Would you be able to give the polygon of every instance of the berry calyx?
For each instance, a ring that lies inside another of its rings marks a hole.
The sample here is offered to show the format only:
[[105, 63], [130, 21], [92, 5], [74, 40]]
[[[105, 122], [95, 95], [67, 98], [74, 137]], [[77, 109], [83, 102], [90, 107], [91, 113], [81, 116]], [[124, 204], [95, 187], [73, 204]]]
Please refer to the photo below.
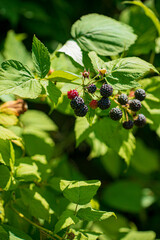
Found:
[[88, 111], [88, 109], [87, 105], [83, 105], [83, 106], [74, 110], [75, 114], [76, 115], [80, 117], [84, 117], [86, 115]]
[[130, 100], [129, 103], [129, 107], [132, 111], [136, 112], [140, 110], [141, 108], [141, 102], [137, 99], [132, 99], [134, 100]]
[[145, 90], [143, 89], [137, 89], [134, 94], [136, 99], [141, 100], [139, 101], [143, 101], [145, 99], [146, 95]]
[[77, 96], [79, 96], [79, 92], [78, 94], [77, 90], [74, 89], [69, 91], [68, 90], [67, 95], [68, 99], [72, 99], [71, 100], [75, 98]]
[[122, 94], [118, 96], [118, 102], [122, 105], [126, 105], [128, 102], [128, 98], [126, 94]]
[[122, 111], [118, 108], [112, 108], [109, 113], [111, 119], [115, 121], [120, 120], [122, 117]]
[[84, 100], [80, 97], [76, 96], [75, 98], [71, 100], [70, 104], [71, 108], [75, 110], [78, 109], [82, 108], [84, 105]]
[[98, 107], [102, 110], [108, 109], [110, 107], [111, 103], [109, 99], [104, 97], [102, 97], [98, 102]]
[[93, 94], [96, 90], [97, 89], [95, 84], [92, 84], [87, 87], [89, 93]]
[[142, 114], [138, 114], [137, 118], [134, 120], [134, 124], [138, 127], [144, 127], [146, 123], [146, 117]]
[[92, 109], [96, 109], [98, 106], [98, 101], [96, 100], [92, 100], [89, 104], [89, 105]]
[[85, 69], [83, 73], [82, 74], [82, 76], [85, 78], [89, 78], [90, 72], [88, 70], [88, 73]]
[[104, 68], [99, 70], [98, 71], [101, 76], [104, 76], [107, 72], [108, 71]]
[[103, 84], [100, 89], [100, 93], [102, 96], [107, 98], [108, 97], [112, 95], [113, 91], [113, 89], [111, 85], [107, 84]]
[[122, 128], [128, 129], [132, 129], [134, 124], [135, 123], [131, 120], [127, 120], [129, 121], [124, 121], [122, 126], [124, 127]]

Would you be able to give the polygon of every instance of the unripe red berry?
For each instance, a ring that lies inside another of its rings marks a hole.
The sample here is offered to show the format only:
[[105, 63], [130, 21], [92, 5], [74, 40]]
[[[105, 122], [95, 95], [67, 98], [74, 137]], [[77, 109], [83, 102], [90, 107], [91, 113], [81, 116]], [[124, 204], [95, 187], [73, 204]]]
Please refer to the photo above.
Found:
[[87, 73], [86, 69], [82, 74], [83, 77], [85, 78], [89, 78], [90, 72], [88, 71]]
[[76, 89], [74, 89], [69, 91], [68, 90], [67, 95], [68, 99], [72, 99], [71, 100], [75, 98], [77, 96], [79, 96], [79, 94]]
[[96, 100], [92, 100], [89, 104], [89, 105], [92, 109], [96, 109], [98, 106], [98, 101]]

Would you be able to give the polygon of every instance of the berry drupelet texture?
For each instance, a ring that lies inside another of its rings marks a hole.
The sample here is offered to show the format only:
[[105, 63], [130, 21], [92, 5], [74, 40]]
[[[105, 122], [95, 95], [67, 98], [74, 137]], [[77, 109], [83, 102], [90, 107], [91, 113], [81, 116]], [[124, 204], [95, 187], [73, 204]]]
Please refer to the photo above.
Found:
[[89, 104], [89, 105], [92, 109], [96, 109], [98, 106], [98, 101], [96, 100], [92, 100]]
[[100, 93], [102, 96], [107, 98], [108, 97], [112, 95], [113, 91], [113, 89], [111, 85], [107, 84], [103, 84], [100, 89]]
[[76, 109], [78, 109], [84, 106], [84, 100], [80, 97], [76, 96], [75, 98], [71, 100], [70, 104], [71, 108], [75, 110]]
[[95, 84], [92, 84], [87, 87], [89, 93], [93, 94], [96, 90], [97, 89]]
[[98, 102], [98, 107], [102, 110], [108, 109], [110, 107], [111, 103], [109, 99], [104, 97], [102, 97]]
[[122, 94], [118, 96], [118, 102], [122, 105], [126, 105], [128, 102], [128, 98], [126, 94]]
[[136, 99], [141, 100], [139, 101], [143, 101], [145, 99], [146, 95], [145, 90], [143, 89], [137, 89], [134, 94]]
[[88, 111], [88, 109], [87, 105], [83, 105], [83, 106], [74, 110], [75, 114], [76, 115], [80, 117], [84, 117], [86, 115]]
[[132, 129], [134, 124], [135, 123], [131, 120], [127, 120], [129, 121], [124, 121], [122, 126], [124, 127], [122, 128], [128, 129]]
[[118, 108], [112, 108], [109, 113], [111, 119], [115, 121], [120, 120], [122, 117], [122, 111]]
[[72, 99], [71, 100], [73, 99], [77, 96], [79, 96], [79, 92], [78, 94], [77, 90], [74, 89], [67, 92], [68, 99]]
[[140, 110], [141, 108], [141, 102], [137, 99], [132, 99], [134, 100], [130, 100], [129, 103], [129, 107], [132, 111], [136, 112]]
[[134, 124], [138, 127], [144, 127], [146, 123], [146, 118], [143, 114], [139, 114], [135, 120], [134, 119]]

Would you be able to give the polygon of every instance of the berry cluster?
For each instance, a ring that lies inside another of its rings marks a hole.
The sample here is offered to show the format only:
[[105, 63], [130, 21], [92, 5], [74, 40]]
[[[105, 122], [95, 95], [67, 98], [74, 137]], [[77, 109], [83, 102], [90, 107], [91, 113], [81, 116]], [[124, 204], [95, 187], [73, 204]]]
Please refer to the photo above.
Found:
[[[145, 91], [142, 89], [137, 89], [134, 93], [134, 99], [131, 94], [128, 96], [124, 93], [113, 95], [113, 87], [105, 81], [101, 86], [99, 90], [95, 84], [97, 79], [89, 81], [89, 72], [85, 71], [82, 74], [83, 82], [82, 87], [83, 85], [83, 91], [88, 93], [92, 99], [89, 104], [86, 105], [83, 99], [79, 95], [78, 91], [74, 89], [67, 92], [67, 94], [69, 99], [71, 100], [70, 105], [74, 111], [76, 116], [83, 117], [88, 113], [88, 106], [92, 109], [98, 108], [102, 110], [109, 109], [111, 105], [111, 101], [115, 102], [118, 105], [109, 111], [109, 115], [112, 120], [117, 121], [122, 119], [122, 124], [123, 128], [127, 129], [131, 129], [135, 125], [138, 127], [143, 127], [146, 123], [146, 117], [142, 114], [135, 115], [142, 107], [141, 102], [145, 99], [146, 95]], [[106, 73], [106, 69], [98, 70], [100, 81], [104, 80], [104, 77]], [[90, 82], [86, 86], [84, 83], [85, 79]], [[98, 95], [95, 95], [96, 91]], [[96, 97], [96, 99], [92, 98]]]

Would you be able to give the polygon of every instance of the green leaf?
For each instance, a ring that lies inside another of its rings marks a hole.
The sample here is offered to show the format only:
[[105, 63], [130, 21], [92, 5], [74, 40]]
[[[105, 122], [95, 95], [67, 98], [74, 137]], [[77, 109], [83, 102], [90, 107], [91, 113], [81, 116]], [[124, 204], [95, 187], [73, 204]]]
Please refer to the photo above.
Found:
[[[95, 232], [92, 231], [80, 230], [80, 234], [81, 233], [88, 238], [86, 239], [89, 240], [97, 240], [98, 239], [101, 234], [102, 236], [102, 233], [97, 232], [93, 231]], [[78, 237], [77, 235], [77, 239], [80, 239]]]
[[46, 85], [45, 88], [47, 94], [51, 101], [53, 101], [56, 105], [58, 102], [59, 98], [60, 98], [62, 93], [59, 89], [55, 84], [56, 83], [50, 82], [52, 81], [47, 81], [47, 84], [44, 85]]
[[141, 78], [150, 73], [150, 74], [154, 72], [157, 73], [159, 73], [158, 72], [155, 67], [151, 64], [137, 57], [126, 57], [128, 58], [123, 58], [107, 62], [105, 65], [108, 73], [107, 76], [107, 80], [112, 86], [113, 84], [114, 89], [121, 90], [123, 90], [138, 87], [140, 86], [138, 82], [134, 81]]
[[9, 60], [2, 63], [2, 67], [0, 70], [0, 95], [5, 94], [14, 94], [24, 98], [37, 98], [41, 92], [42, 88], [39, 81], [35, 79], [31, 72], [23, 64], [18, 61], [14, 60]]
[[160, 23], [154, 12], [146, 6], [141, 2], [139, 1], [126, 1], [123, 3], [132, 4], [133, 4], [141, 7], [144, 11], [146, 15], [147, 16], [152, 20], [157, 29], [159, 35], [160, 37]]
[[6, 126], [12, 126], [17, 124], [18, 122], [18, 118], [14, 115], [9, 115], [4, 113], [0, 113], [0, 124]]
[[3, 227], [8, 234], [8, 238], [4, 239], [7, 240], [32, 240], [32, 238], [30, 237], [25, 233], [20, 230], [8, 225], [3, 225]]
[[80, 118], [76, 118], [75, 127], [74, 132], [75, 130], [76, 140], [76, 147], [78, 147], [81, 142], [84, 141], [93, 130], [94, 127], [89, 125], [89, 124], [86, 118], [82, 118], [78, 117]]
[[79, 219], [75, 216], [73, 211], [69, 210], [67, 210], [63, 212], [55, 226], [54, 233], [56, 233], [74, 224], [78, 223]]
[[38, 190], [31, 187], [29, 188], [31, 189], [21, 189], [21, 194], [22, 200], [24, 204], [28, 210], [29, 213], [33, 216], [37, 218], [41, 218], [47, 220], [48, 222], [50, 215], [50, 209], [49, 204], [44, 197], [40, 194]]
[[13, 170], [14, 160], [15, 160], [14, 157], [14, 152], [13, 147], [11, 141], [7, 140], [0, 139], [0, 163], [4, 163], [3, 164], [8, 166], [12, 168]]
[[8, 234], [2, 226], [0, 226], [0, 234], [1, 240], [8, 240]]
[[148, 240], [155, 240], [156, 234], [152, 231], [143, 231], [145, 232], [139, 231], [129, 231], [129, 233], [128, 233], [123, 237], [119, 239], [122, 240], [134, 240], [132, 239], [137, 240], [145, 240], [143, 239]]
[[36, 110], [29, 110], [24, 113], [24, 114], [20, 116], [20, 119], [23, 124], [24, 128], [31, 128], [46, 131], [55, 131], [57, 130], [57, 126], [55, 124], [44, 112]]
[[[96, 180], [82, 181], [68, 181], [62, 180], [60, 184], [60, 186], [63, 192], [64, 197], [68, 199], [70, 201], [77, 204], [82, 205], [87, 204], [93, 197], [96, 193], [101, 184], [100, 181]], [[66, 184], [66, 186], [64, 189], [64, 184]]]
[[142, 191], [140, 185], [137, 184], [137, 183], [125, 181], [121, 181], [110, 184], [108, 187], [104, 189], [103, 196], [102, 198], [104, 202], [110, 206], [122, 211], [127, 212], [134, 213], [138, 213], [141, 209], [141, 205]]
[[88, 15], [82, 16], [81, 19], [75, 22], [72, 27], [71, 32], [72, 37], [76, 40], [79, 45], [83, 50], [88, 52], [91, 51], [95, 51], [97, 54], [105, 56], [117, 55], [119, 53], [129, 48], [129, 46], [133, 44], [136, 38], [136, 36], [133, 32], [132, 28], [126, 25], [106, 16], [97, 14], [90, 14]]
[[96, 52], [92, 51], [93, 52], [89, 52], [88, 55], [90, 59], [93, 66], [93, 68], [95, 71], [96, 73], [97, 71], [97, 70], [101, 69], [105, 67], [105, 63], [101, 58], [97, 56]]
[[11, 177], [10, 172], [7, 166], [3, 165], [0, 165], [0, 189], [7, 190], [8, 190], [11, 182]]
[[26, 128], [23, 133], [23, 138], [25, 143], [26, 151], [29, 156], [32, 156], [37, 154], [42, 155], [46, 155], [47, 159], [50, 159], [53, 155], [54, 149], [54, 145], [55, 145], [51, 137], [47, 133], [35, 128], [35, 130], [32, 126], [32, 128]]
[[15, 178], [19, 180], [20, 181], [28, 182], [33, 181], [39, 181], [41, 180], [40, 176], [38, 172], [38, 168], [36, 164], [33, 162], [32, 164], [22, 163], [21, 162], [17, 168], [16, 166], [15, 173]]
[[7, 140], [20, 140], [20, 138], [13, 133], [13, 132], [8, 129], [4, 128], [5, 127], [0, 126], [0, 139]]
[[71, 83], [71, 81], [73, 81], [79, 78], [79, 76], [75, 74], [60, 70], [56, 70], [58, 71], [54, 71], [51, 75], [48, 75], [50, 76], [46, 79], [57, 82], [62, 82]]
[[18, 61], [23, 62], [23, 64], [31, 65], [31, 57], [27, 51], [27, 50], [21, 40], [18, 39], [18, 35], [12, 30], [10, 30], [9, 32], [8, 30], [7, 36], [5, 41], [3, 55], [4, 55], [6, 60], [13, 59]]
[[106, 219], [112, 216], [114, 216], [116, 215], [112, 212], [100, 211], [92, 209], [88, 207], [89, 208], [82, 208], [77, 212], [77, 216], [81, 219], [87, 221], [101, 221]]
[[[126, 161], [127, 165], [129, 165], [130, 159], [134, 152], [135, 148], [135, 139], [132, 133], [132, 132], [123, 129], [120, 123], [115, 122], [109, 118], [104, 118], [102, 119], [96, 123], [94, 128], [95, 136], [101, 141], [107, 144], [107, 146], [111, 148], [114, 151]], [[107, 136], [106, 138], [106, 134], [107, 132]], [[117, 133], [118, 131], [118, 135]]]
[[72, 40], [68, 40], [58, 51], [58, 52], [62, 52], [69, 56], [76, 62], [82, 66], [84, 66], [82, 60], [82, 52], [80, 48], [76, 42], [77, 41]]
[[50, 56], [48, 50], [40, 40], [34, 35], [33, 39], [32, 48], [32, 55], [33, 63], [34, 63], [37, 74], [40, 78], [44, 78], [48, 73], [50, 69]]

